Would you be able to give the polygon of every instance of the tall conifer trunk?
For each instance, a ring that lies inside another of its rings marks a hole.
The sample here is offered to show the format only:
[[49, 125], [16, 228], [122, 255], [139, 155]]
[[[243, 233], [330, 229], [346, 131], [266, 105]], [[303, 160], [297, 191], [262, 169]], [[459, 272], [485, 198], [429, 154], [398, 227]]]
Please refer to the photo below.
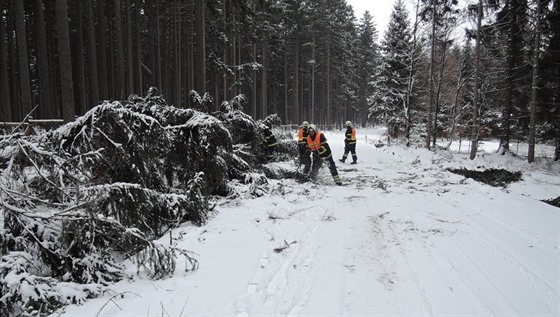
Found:
[[58, 47], [60, 74], [62, 97], [62, 109], [63, 121], [68, 122], [74, 120], [75, 114], [73, 84], [72, 71], [72, 67], [68, 21], [67, 4], [67, 0], [56, 0], [57, 33], [58, 37]]
[[19, 73], [20, 95], [21, 100], [20, 103], [21, 107], [19, 109], [18, 114], [19, 114], [18, 118], [21, 119], [30, 112], [32, 107], [31, 86], [29, 63], [28, 56], [27, 37], [25, 16], [24, 7], [24, 1], [16, 0], [15, 3], [16, 25], [16, 34], [18, 54]]

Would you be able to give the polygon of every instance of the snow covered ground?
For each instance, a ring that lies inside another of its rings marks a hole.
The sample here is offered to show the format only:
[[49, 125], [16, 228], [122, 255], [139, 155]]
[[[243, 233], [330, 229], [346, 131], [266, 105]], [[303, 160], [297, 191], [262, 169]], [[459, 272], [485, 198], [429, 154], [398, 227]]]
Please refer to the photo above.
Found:
[[[323, 167], [317, 182], [300, 184], [292, 180], [272, 180], [262, 189], [269, 192], [261, 198], [219, 202], [216, 216], [203, 228], [186, 224], [161, 239], [162, 243], [172, 243], [195, 253], [201, 265], [197, 271], [185, 272], [185, 264], [181, 259], [174, 277], [152, 282], [140, 275], [114, 285], [104, 297], [91, 300], [80, 306], [72, 305], [54, 316], [292, 316], [560, 316], [560, 210], [539, 200], [560, 197], [560, 164], [539, 159], [531, 165], [516, 157], [495, 155], [496, 145], [486, 141], [487, 152], [470, 161], [467, 154], [458, 154], [456, 150], [431, 152], [424, 149], [409, 149], [397, 146], [377, 148], [372, 145], [380, 136], [376, 130], [358, 130], [358, 165], [336, 163], [345, 186], [335, 186], [327, 168]], [[523, 172], [523, 180], [503, 188], [492, 187], [450, 172], [446, 168], [488, 169], [497, 168]], [[336, 159], [343, 154], [343, 131], [325, 133]], [[293, 162], [270, 163], [288, 168]], [[466, 152], [468, 143], [461, 145]]]

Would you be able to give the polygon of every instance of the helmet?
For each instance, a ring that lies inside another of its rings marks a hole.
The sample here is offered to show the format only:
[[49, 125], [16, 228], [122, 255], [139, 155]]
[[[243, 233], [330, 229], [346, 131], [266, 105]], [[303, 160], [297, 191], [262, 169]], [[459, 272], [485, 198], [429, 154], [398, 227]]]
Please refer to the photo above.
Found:
[[308, 130], [312, 130], [316, 132], [317, 130], [316, 125], [314, 124], [309, 124], [308, 129]]
[[308, 127], [309, 123], [308, 121], [303, 121], [302, 123], [302, 127]]
[[346, 126], [351, 126], [352, 124], [352, 122], [350, 121], [346, 121]]
[[262, 130], [268, 129], [268, 126], [266, 124], [262, 123], [259, 125], [259, 128]]

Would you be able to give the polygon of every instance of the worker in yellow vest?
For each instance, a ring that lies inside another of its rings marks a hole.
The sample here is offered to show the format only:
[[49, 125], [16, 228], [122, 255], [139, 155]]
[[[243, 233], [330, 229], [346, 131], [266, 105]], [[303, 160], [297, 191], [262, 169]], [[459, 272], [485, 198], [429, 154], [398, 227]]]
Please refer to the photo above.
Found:
[[266, 160], [269, 161], [273, 159], [274, 157], [274, 151], [278, 144], [277, 140], [274, 134], [266, 124], [260, 124], [259, 128], [263, 133], [263, 141], [262, 143], [265, 154]]
[[353, 161], [352, 160], [351, 164], [357, 164], [356, 145], [356, 130], [352, 125], [351, 121], [346, 121], [347, 131], [346, 129], [345, 136], [345, 148], [343, 156], [339, 161], [343, 163], [344, 163], [348, 156], [348, 153], [351, 153]]
[[322, 132], [317, 131], [317, 128], [315, 124], [310, 124], [308, 127], [307, 145], [313, 155], [313, 163], [311, 173], [311, 178], [315, 178], [322, 164], [322, 159], [326, 160], [329, 164], [329, 168], [332, 176], [334, 180], [337, 185], [343, 185], [337, 171], [335, 163], [332, 156], [332, 152], [326, 138]]

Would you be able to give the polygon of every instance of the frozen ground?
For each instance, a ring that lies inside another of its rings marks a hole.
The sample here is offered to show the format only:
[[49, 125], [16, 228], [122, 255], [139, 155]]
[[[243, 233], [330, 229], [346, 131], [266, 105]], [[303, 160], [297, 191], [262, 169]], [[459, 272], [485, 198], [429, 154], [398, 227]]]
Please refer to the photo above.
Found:
[[[318, 182], [301, 184], [291, 180], [273, 180], [261, 189], [268, 193], [261, 198], [219, 202], [218, 214], [204, 227], [195, 227], [187, 223], [161, 239], [162, 243], [172, 243], [196, 253], [201, 266], [195, 272], [184, 272], [185, 264], [181, 259], [174, 277], [152, 282], [140, 275], [112, 286], [106, 297], [90, 300], [80, 306], [71, 306], [53, 316], [404, 316], [560, 316], [560, 307], [560, 210], [539, 200], [560, 197], [560, 164], [540, 159], [532, 165], [518, 158], [493, 154], [496, 145], [485, 141], [486, 153], [471, 161], [466, 154], [457, 154], [458, 143], [452, 151], [430, 152], [424, 149], [408, 149], [396, 146], [377, 148], [371, 144], [380, 137], [377, 130], [359, 131], [358, 149], [359, 165], [337, 164], [345, 186], [334, 185], [327, 168], [322, 168]], [[523, 172], [523, 180], [503, 188], [492, 187], [450, 172], [446, 168], [488, 169], [497, 168]], [[326, 132], [336, 158], [342, 157], [343, 132]], [[291, 161], [270, 164], [293, 168]], [[136, 272], [132, 264], [129, 271]]]

